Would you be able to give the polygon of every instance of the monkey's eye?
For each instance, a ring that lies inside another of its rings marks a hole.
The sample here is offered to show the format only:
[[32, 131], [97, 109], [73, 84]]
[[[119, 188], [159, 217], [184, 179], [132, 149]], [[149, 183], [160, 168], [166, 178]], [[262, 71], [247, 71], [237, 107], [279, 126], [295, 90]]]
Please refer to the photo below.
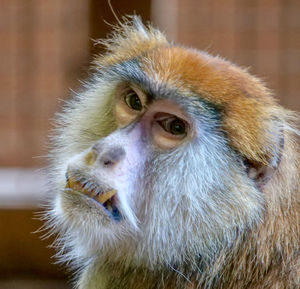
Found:
[[132, 90], [128, 92], [124, 98], [125, 103], [132, 109], [134, 110], [141, 111], [143, 107], [142, 104], [142, 103], [138, 95]]
[[167, 101], [162, 101], [160, 106], [155, 104], [151, 107], [154, 111], [158, 110], [157, 112], [151, 115], [151, 111], [149, 114], [151, 122], [151, 133], [153, 144], [159, 149], [171, 149], [180, 146], [185, 140], [187, 141], [191, 138], [193, 134], [192, 125], [191, 119], [181, 112], [179, 108], [174, 104]]
[[187, 131], [186, 129], [186, 125], [184, 121], [174, 116], [173, 117], [169, 117], [164, 119], [158, 120], [159, 125], [167, 132], [172, 134], [175, 135], [182, 136], [186, 135]]

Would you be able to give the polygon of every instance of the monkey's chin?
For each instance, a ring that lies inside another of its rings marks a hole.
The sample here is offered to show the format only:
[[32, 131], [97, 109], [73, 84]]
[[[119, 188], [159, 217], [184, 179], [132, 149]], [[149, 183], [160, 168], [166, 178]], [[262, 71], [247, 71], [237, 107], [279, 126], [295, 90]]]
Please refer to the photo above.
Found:
[[65, 193], [72, 195], [77, 194], [81, 195], [84, 201], [85, 198], [99, 206], [99, 209], [105, 212], [109, 218], [117, 222], [122, 221], [123, 217], [118, 208], [117, 203], [117, 191], [114, 189], [105, 187], [101, 187], [98, 183], [94, 183], [83, 178], [76, 178], [69, 170], [66, 174], [66, 180]]

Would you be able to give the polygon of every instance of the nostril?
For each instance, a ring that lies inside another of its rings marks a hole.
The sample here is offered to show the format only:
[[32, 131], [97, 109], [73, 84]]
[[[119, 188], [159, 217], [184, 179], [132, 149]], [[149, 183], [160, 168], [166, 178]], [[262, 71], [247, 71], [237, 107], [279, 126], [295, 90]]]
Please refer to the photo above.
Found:
[[119, 147], [115, 148], [111, 148], [110, 150], [103, 153], [100, 159], [100, 162], [105, 166], [111, 166], [121, 161], [125, 156], [125, 151], [123, 148]]
[[108, 160], [103, 160], [103, 164], [106, 166], [113, 165], [114, 163], [112, 161]]

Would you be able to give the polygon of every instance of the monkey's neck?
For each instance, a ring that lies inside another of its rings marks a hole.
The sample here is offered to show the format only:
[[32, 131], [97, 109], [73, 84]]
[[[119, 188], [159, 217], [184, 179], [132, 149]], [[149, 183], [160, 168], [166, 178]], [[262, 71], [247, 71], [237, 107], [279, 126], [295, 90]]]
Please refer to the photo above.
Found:
[[291, 270], [291, 266], [300, 260], [297, 256], [293, 259], [285, 260], [286, 249], [282, 247], [276, 252], [276, 244], [272, 244], [272, 236], [266, 237], [263, 243], [258, 242], [259, 234], [264, 232], [257, 230], [249, 231], [239, 236], [234, 245], [230, 248], [225, 249], [219, 253], [215, 260], [205, 266], [199, 266], [197, 271], [194, 264], [185, 263], [184, 267], [167, 266], [152, 270], [142, 266], [136, 266], [132, 265], [126, 266], [120, 262], [98, 262], [85, 271], [79, 282], [79, 289], [170, 289], [225, 289], [242, 289], [271, 288], [267, 286], [270, 278], [275, 282], [280, 282], [282, 286], [277, 288], [288, 288], [289, 281], [285, 284], [282, 277], [284, 275], [288, 281], [287, 272], [294, 274]]
[[194, 279], [190, 279], [182, 273], [174, 268], [175, 269], [167, 268], [162, 268], [159, 270], [152, 270], [140, 267], [128, 267], [126, 268], [122, 265], [118, 263], [112, 264], [104, 264], [91, 267], [88, 273], [84, 272], [86, 276], [82, 276], [80, 281], [79, 288], [82, 289], [144, 289], [189, 289], [196, 288], [196, 284]]
[[[164, 266], [160, 265], [153, 269], [150, 269], [146, 266], [130, 264], [125, 266], [124, 262], [110, 261], [109, 260], [96, 262], [83, 272], [79, 282], [79, 289], [155, 289], [196, 289], [212, 288], [217, 289], [226, 288], [230, 289], [233, 288], [237, 289], [237, 287], [223, 287], [225, 284], [220, 276], [230, 270], [225, 269], [224, 265], [228, 260], [229, 248], [216, 255], [214, 262], [204, 261], [198, 257], [192, 260], [183, 262], [184, 265], [175, 265], [169, 264]], [[199, 264], [194, 262], [199, 259]], [[239, 287], [239, 289], [244, 289], [244, 287]]]

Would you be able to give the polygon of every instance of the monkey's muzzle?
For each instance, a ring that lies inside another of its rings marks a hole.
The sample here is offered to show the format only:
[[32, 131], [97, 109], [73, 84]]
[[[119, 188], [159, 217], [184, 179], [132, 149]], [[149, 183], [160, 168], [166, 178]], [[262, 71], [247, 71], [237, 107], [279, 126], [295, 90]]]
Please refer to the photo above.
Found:
[[83, 178], [78, 178], [73, 175], [72, 172], [68, 171], [66, 173], [66, 184], [65, 188], [70, 189], [88, 197], [94, 200], [98, 203], [101, 204], [109, 215], [111, 217], [115, 220], [119, 221], [121, 219], [121, 215], [117, 207], [116, 208], [115, 200], [114, 196], [116, 195], [117, 191], [113, 189], [104, 190], [97, 184]]

